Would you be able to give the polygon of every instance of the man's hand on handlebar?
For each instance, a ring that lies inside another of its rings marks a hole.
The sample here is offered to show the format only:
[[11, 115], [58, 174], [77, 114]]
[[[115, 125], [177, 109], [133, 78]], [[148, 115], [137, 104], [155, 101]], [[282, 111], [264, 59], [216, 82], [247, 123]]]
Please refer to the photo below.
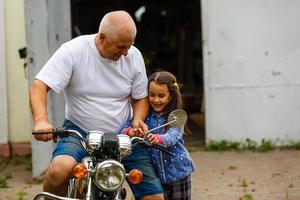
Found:
[[[52, 136], [54, 135], [50, 133], [46, 134], [42, 132], [51, 132], [55, 130], [54, 126], [47, 121], [37, 121], [39, 122], [35, 122], [35, 124], [32, 131], [34, 134], [35, 132], [34, 136], [36, 140], [42, 141], [46, 142], [52, 140], [52, 138], [54, 142], [58, 142], [55, 140], [58, 139]], [[41, 133], [42, 134], [37, 134], [37, 133]]]

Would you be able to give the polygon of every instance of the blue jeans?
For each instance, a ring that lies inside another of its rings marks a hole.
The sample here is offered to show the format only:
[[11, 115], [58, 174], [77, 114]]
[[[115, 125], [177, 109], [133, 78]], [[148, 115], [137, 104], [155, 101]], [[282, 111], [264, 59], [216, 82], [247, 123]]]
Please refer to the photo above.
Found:
[[[79, 163], [85, 157], [90, 155], [86, 152], [86, 151], [82, 146], [79, 139], [78, 139], [71, 136], [67, 137], [64, 137], [59, 140], [59, 142], [53, 152], [53, 156], [52, 159], [57, 156], [60, 155], [67, 155], [71, 156]], [[86, 137], [86, 133], [85, 132], [70, 121], [66, 119], [63, 124], [63, 128], [66, 129], [71, 130], [75, 130], [81, 133], [81, 134], [84, 138]]]
[[[161, 184], [160, 180], [157, 176], [154, 170], [150, 156], [147, 149], [138, 144], [132, 150], [132, 154], [122, 160], [124, 166], [127, 173], [133, 169], [139, 169], [143, 174], [143, 181], [139, 184], [136, 185], [132, 184], [128, 181], [129, 186], [130, 186], [133, 193], [136, 198], [139, 198], [143, 196], [148, 195], [163, 193], [163, 188]], [[68, 155], [73, 157], [77, 162], [81, 162], [84, 157], [89, 156], [85, 149], [81, 145], [79, 139], [71, 137], [65, 137], [60, 140], [55, 149], [53, 153], [53, 158], [59, 155]], [[70, 121], [65, 119], [63, 126], [66, 129], [79, 131], [84, 138], [86, 137], [86, 133]]]
[[143, 180], [141, 183], [136, 185], [131, 183], [128, 180], [128, 183], [133, 193], [136, 198], [139, 198], [143, 196], [148, 195], [163, 193], [163, 188], [160, 180], [156, 174], [153, 167], [151, 158], [147, 150], [147, 148], [139, 144], [137, 144], [132, 150], [132, 154], [128, 156], [122, 160], [122, 164], [123, 163], [127, 173], [129, 173], [130, 170], [135, 169], [139, 169], [143, 174]]

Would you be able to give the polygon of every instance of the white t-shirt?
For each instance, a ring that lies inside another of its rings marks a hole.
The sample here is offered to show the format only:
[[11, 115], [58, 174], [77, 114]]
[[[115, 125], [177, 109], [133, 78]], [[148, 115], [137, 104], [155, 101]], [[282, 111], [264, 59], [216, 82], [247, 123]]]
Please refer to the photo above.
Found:
[[140, 99], [147, 96], [147, 79], [144, 62], [141, 54], [139, 50], [133, 46], [129, 49], [127, 56], [123, 56], [117, 61], [113, 61], [101, 57], [96, 48], [94, 40], [95, 35], [87, 35], [78, 37], [62, 45], [53, 55], [37, 75], [36, 79], [40, 80], [46, 84], [57, 93], [63, 90], [66, 101], [65, 117], [85, 131], [96, 130], [107, 132], [118, 132], [123, 124], [131, 117], [131, 110], [130, 97], [136, 99]]

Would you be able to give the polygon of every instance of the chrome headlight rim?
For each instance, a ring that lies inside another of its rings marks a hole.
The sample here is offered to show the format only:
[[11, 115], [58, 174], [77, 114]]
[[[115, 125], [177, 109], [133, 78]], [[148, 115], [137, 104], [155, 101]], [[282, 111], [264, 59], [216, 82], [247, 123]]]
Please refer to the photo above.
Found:
[[[125, 180], [126, 176], [126, 172], [122, 164], [119, 162], [115, 160], [106, 160], [102, 162], [97, 164], [94, 170], [93, 177], [93, 181], [96, 186], [100, 189], [108, 192], [117, 190], [117, 189], [121, 187]], [[106, 173], [103, 171], [107, 169], [114, 170], [118, 173], [120, 174], [120, 179], [119, 183], [114, 186], [105, 186], [104, 184], [100, 184], [98, 178], [101, 173]]]

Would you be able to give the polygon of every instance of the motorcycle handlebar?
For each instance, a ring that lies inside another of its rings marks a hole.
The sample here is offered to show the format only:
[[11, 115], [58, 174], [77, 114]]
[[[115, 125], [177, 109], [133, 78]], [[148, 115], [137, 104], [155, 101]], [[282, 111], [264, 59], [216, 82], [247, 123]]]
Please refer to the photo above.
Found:
[[72, 136], [80, 139], [84, 141], [84, 139], [81, 134], [77, 131], [75, 130], [71, 130], [59, 128], [57, 128], [53, 131], [45, 132], [32, 132], [33, 135], [42, 134], [53, 134], [53, 137], [61, 137], [59, 138], [65, 137]]
[[[53, 137], [61, 137], [59, 138], [65, 137], [72, 136], [77, 138], [83, 141], [85, 140], [78, 131], [74, 130], [63, 129], [61, 128], [57, 128], [53, 131], [47, 132], [32, 132], [33, 135], [40, 134], [53, 134]], [[138, 140], [140, 140], [134, 144], [140, 143], [145, 145], [148, 147], [152, 147], [160, 150], [173, 156], [175, 155], [174, 153], [169, 151], [165, 146], [158, 144], [153, 144], [146, 140], [147, 139], [136, 137], [131, 138], [131, 141]]]
[[153, 144], [149, 142], [146, 138], [133, 137], [132, 139], [131, 137], [131, 141], [138, 140], [140, 140], [134, 144], [143, 144], [148, 147], [152, 147], [160, 150], [164, 152], [169, 154], [170, 155], [174, 156], [176, 154], [174, 153], [169, 151], [165, 146], [158, 144]]

